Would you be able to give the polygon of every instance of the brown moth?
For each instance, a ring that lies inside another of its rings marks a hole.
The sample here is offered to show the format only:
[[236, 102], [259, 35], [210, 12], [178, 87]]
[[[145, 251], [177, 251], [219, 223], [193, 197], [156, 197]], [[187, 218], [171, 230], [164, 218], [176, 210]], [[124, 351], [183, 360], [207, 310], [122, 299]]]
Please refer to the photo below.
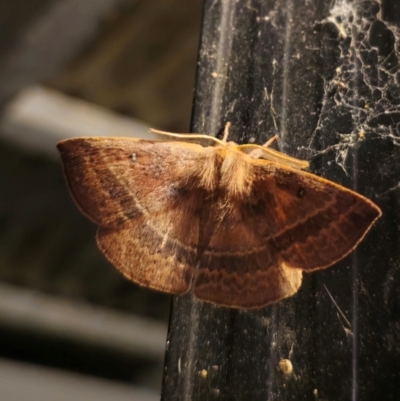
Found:
[[181, 135], [152, 130], [168, 138], [161, 141], [111, 137], [79, 138], [66, 140], [58, 144], [62, 159], [66, 178], [73, 197], [82, 212], [98, 225], [97, 243], [107, 259], [128, 278], [140, 285], [172, 294], [183, 294], [192, 289], [198, 299], [224, 306], [244, 309], [259, 308], [295, 294], [301, 285], [302, 273], [329, 267], [349, 254], [362, 239], [381, 213], [380, 209], [368, 199], [335, 183], [301, 170], [308, 167], [308, 162], [296, 159], [264, 146], [254, 145], [239, 145], [226, 141], [228, 128], [222, 141], [208, 135]]

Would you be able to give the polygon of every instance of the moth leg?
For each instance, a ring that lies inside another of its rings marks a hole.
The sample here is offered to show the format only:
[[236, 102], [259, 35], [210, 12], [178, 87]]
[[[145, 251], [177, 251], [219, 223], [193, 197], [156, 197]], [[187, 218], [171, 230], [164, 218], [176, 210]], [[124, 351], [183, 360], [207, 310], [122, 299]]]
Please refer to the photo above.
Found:
[[231, 122], [227, 122], [224, 129], [224, 134], [222, 140], [222, 142], [227, 143], [228, 135], [229, 137], [229, 132], [231, 124]]
[[264, 147], [268, 147], [274, 142], [278, 139], [278, 135], [276, 135], [274, 136], [267, 141], [263, 146]]

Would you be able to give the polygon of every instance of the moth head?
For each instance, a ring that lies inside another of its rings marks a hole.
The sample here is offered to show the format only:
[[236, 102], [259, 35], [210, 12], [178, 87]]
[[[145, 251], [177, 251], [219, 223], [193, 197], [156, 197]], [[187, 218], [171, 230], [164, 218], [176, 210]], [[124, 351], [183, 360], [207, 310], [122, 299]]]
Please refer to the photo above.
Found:
[[241, 152], [245, 153], [253, 159], [257, 159], [266, 160], [277, 163], [297, 169], [305, 169], [309, 167], [308, 161], [297, 159], [284, 154], [268, 147], [270, 142], [269, 140], [265, 146], [252, 144], [238, 145], [232, 141], [228, 141], [230, 124], [229, 121], [225, 127], [224, 134], [222, 140], [209, 135], [199, 134], [179, 134], [166, 132], [153, 129], [149, 130], [156, 135], [162, 136], [163, 140], [180, 141], [192, 143], [196, 143], [203, 146], [227, 147], [232, 149], [234, 147]]

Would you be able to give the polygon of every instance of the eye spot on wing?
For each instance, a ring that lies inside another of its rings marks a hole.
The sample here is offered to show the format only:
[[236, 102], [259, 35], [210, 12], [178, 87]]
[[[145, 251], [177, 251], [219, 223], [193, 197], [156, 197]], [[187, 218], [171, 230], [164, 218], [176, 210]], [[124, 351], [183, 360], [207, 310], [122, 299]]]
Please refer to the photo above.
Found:
[[170, 197], [174, 200], [178, 200], [189, 197], [188, 196], [190, 191], [186, 188], [182, 186], [174, 185], [169, 185], [168, 188], [168, 193]]
[[302, 187], [300, 187], [297, 191], [297, 197], [299, 198], [303, 198], [305, 194], [305, 189]]

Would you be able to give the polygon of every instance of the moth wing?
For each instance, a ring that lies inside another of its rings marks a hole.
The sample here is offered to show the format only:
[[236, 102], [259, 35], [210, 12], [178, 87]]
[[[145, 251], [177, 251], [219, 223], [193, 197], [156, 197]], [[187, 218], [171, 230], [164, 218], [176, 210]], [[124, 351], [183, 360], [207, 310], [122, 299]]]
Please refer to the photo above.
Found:
[[361, 240], [374, 222], [381, 214], [380, 209], [365, 197], [315, 175], [262, 160], [255, 160], [249, 174], [251, 189], [249, 194], [235, 199], [230, 203], [222, 197], [215, 202], [219, 205], [209, 224], [215, 227], [204, 244], [194, 285], [194, 292], [198, 298], [216, 303], [243, 308], [254, 308], [263, 306], [294, 294], [301, 284], [302, 270], [310, 271], [328, 267], [349, 254]]
[[204, 301], [226, 306], [244, 309], [259, 308], [290, 296], [297, 292], [302, 280], [302, 269], [292, 269], [282, 260], [273, 245], [272, 239], [259, 237], [259, 222], [253, 218], [249, 219], [243, 208], [244, 204], [242, 200], [236, 199], [227, 199], [223, 197], [214, 199], [213, 207], [208, 214], [208, 218], [201, 227], [199, 247], [199, 259], [193, 289], [195, 296]]
[[193, 287], [194, 294], [199, 299], [220, 305], [243, 309], [249, 309], [260, 308], [288, 297], [296, 293], [302, 282], [302, 269], [293, 269], [287, 266], [276, 254], [273, 248], [268, 245], [262, 249], [245, 252], [234, 252], [207, 250], [201, 255]]
[[[251, 198], [243, 206], [246, 218], [253, 220], [254, 225], [259, 219], [258, 234], [262, 237], [271, 239], [271, 243], [283, 261], [289, 266], [309, 271], [326, 268], [348, 255], [364, 237], [372, 225], [382, 214], [380, 209], [373, 202], [361, 195], [344, 187], [310, 173], [263, 161], [255, 164], [254, 171], [254, 177]], [[264, 218], [260, 220], [258, 214], [265, 207]]]
[[93, 221], [100, 226], [97, 237], [98, 245], [107, 258], [126, 276], [137, 283], [154, 289], [172, 293], [185, 293], [191, 286], [200, 220], [199, 213], [204, 195], [203, 191], [195, 187], [187, 188], [191, 181], [190, 171], [194, 172], [202, 156], [202, 146], [192, 144], [144, 141], [126, 138], [77, 138], [61, 142], [58, 146], [63, 162], [65, 174], [72, 196], [82, 211]]

